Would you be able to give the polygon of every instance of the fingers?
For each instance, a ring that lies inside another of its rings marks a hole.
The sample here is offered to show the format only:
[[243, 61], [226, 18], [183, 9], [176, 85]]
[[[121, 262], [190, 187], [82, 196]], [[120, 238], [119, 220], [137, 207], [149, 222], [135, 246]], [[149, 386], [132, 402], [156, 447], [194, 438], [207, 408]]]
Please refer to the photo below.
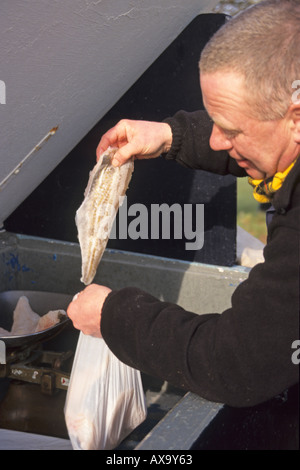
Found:
[[99, 160], [101, 154], [106, 151], [109, 146], [119, 148], [115, 154], [112, 163], [115, 166], [120, 166], [132, 157], [139, 159], [153, 158], [158, 157], [161, 153], [169, 150], [172, 142], [172, 130], [168, 124], [148, 121], [137, 121], [124, 119], [120, 121], [112, 128], [103, 135], [96, 150], [97, 160]]
[[81, 330], [84, 334], [96, 337], [101, 337], [101, 331], [100, 327], [102, 307], [107, 295], [112, 291], [108, 287], [91, 284], [75, 296], [69, 305], [67, 311], [68, 317], [72, 320], [74, 328]]
[[137, 140], [134, 136], [134, 128], [133, 121], [122, 120], [115, 126], [104, 134], [101, 139], [97, 148], [96, 152], [97, 160], [99, 160], [101, 154], [105, 152], [109, 146], [118, 148], [120, 149], [116, 152], [112, 161], [112, 165], [117, 167], [123, 164], [142, 150], [140, 145]]
[[97, 147], [96, 152], [97, 160], [99, 160], [101, 154], [105, 152], [109, 146], [114, 147], [120, 148], [128, 142], [127, 131], [127, 127], [126, 120], [121, 120], [119, 123], [105, 133], [102, 137]]
[[112, 162], [112, 165], [116, 167], [120, 166], [133, 157], [136, 157], [138, 152], [139, 148], [134, 142], [129, 142], [118, 150], [114, 155]]

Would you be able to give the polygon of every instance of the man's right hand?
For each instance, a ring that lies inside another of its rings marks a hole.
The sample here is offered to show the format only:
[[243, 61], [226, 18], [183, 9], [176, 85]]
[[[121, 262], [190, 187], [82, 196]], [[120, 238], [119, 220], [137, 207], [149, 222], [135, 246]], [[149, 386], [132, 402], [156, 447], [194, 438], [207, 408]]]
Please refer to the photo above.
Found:
[[146, 159], [158, 157], [161, 153], [168, 152], [171, 146], [172, 140], [172, 133], [171, 128], [168, 124], [148, 121], [130, 120], [123, 119], [103, 135], [99, 143], [96, 151], [97, 161], [100, 156], [109, 146], [120, 148], [115, 154], [112, 163], [115, 166], [120, 166], [132, 157], [139, 159]]

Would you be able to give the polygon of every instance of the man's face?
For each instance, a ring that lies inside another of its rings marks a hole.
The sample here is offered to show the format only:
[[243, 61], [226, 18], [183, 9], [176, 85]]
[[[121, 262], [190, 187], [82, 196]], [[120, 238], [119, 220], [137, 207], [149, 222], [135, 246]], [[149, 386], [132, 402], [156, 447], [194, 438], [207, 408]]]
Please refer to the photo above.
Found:
[[210, 147], [215, 150], [226, 150], [231, 157], [235, 159], [240, 167], [244, 168], [248, 175], [256, 179], [260, 179], [272, 176], [279, 171], [284, 171], [299, 154], [299, 145], [294, 141], [289, 120], [285, 118], [274, 121], [260, 121], [252, 116], [251, 109], [244, 99], [244, 92], [243, 78], [234, 73], [226, 73], [218, 72], [210, 74], [201, 74], [200, 79], [204, 105], [214, 124], [210, 140]]

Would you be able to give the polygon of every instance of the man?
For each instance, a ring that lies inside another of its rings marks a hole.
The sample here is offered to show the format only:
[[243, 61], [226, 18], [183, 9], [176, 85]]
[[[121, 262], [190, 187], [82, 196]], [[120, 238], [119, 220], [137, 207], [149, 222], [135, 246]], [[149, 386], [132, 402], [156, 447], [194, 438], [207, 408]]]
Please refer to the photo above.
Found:
[[300, 77], [300, 3], [295, 0], [269, 0], [252, 7], [227, 22], [214, 36], [202, 52], [200, 62], [200, 82], [206, 111], [187, 113], [182, 111], [160, 123], [122, 120], [102, 137], [97, 150], [98, 157], [110, 145], [119, 147], [114, 164], [120, 165], [133, 155], [140, 159], [157, 157], [161, 154], [186, 166], [240, 177], [248, 175], [256, 198], [261, 202], [270, 201], [273, 206], [273, 216], [268, 228], [268, 242], [264, 252], [265, 262], [254, 267], [247, 278], [236, 290], [232, 297], [232, 306], [221, 314], [196, 315], [173, 304], [162, 302], [134, 287], [112, 292], [109, 287], [93, 285], [86, 288], [69, 307], [68, 313], [75, 326], [87, 334], [102, 336], [116, 356], [124, 362], [151, 375], [159, 377], [210, 400], [225, 403], [235, 407], [246, 407], [265, 402], [298, 383], [299, 377], [297, 361], [292, 360], [293, 344], [299, 338], [299, 248], [300, 226], [300, 114], [300, 103], [293, 87]]

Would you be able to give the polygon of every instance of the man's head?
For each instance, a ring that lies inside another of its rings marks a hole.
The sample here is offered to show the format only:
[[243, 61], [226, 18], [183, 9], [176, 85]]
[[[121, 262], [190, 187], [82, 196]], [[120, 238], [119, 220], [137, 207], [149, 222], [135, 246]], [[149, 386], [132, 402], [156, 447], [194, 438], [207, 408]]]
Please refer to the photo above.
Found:
[[258, 179], [273, 175], [278, 171], [284, 171], [300, 152], [300, 102], [293, 102], [294, 91], [293, 84], [300, 79], [300, 0], [267, 0], [244, 11], [226, 23], [212, 38], [202, 52], [199, 65], [201, 85], [205, 107], [215, 123], [211, 139], [211, 147], [217, 150], [224, 149], [253, 177]]
[[214, 36], [202, 52], [199, 65], [201, 73], [212, 73], [218, 71], [226, 71], [235, 72], [244, 76], [247, 100], [257, 118], [264, 120], [277, 119], [285, 115], [290, 103], [293, 90], [292, 85], [294, 81], [300, 79], [300, 0], [266, 0], [245, 10], [227, 22]]

